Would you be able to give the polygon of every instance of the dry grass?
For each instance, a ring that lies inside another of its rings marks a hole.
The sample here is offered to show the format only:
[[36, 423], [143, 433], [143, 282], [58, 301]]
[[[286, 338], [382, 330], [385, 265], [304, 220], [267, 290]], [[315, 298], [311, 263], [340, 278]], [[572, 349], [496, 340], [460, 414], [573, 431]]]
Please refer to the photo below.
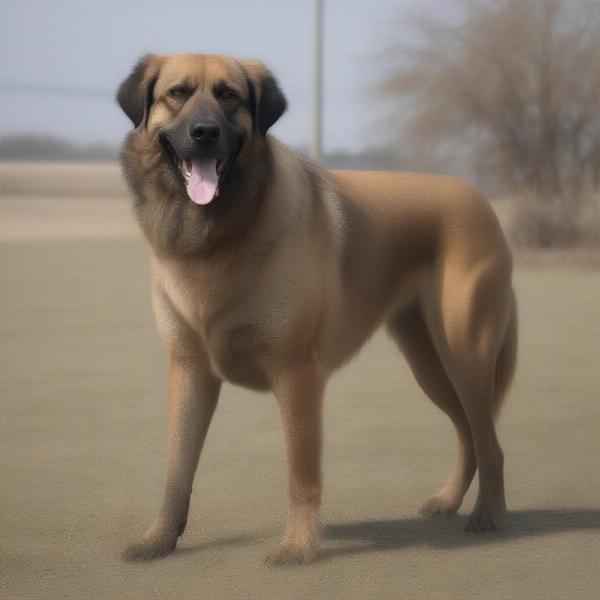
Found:
[[508, 230], [513, 241], [518, 247], [539, 248], [586, 248], [600, 245], [600, 197], [591, 194], [582, 198], [565, 199], [552, 202], [544, 200], [533, 194], [524, 194], [514, 202], [511, 220]]
[[[117, 163], [0, 163], [0, 240], [99, 237], [109, 236], [136, 235], [137, 230], [131, 212], [127, 189]], [[561, 231], [569, 221], [544, 212], [544, 208], [532, 207], [515, 197], [504, 197], [491, 200], [504, 230], [509, 234], [518, 261], [529, 266], [546, 266], [554, 264], [600, 266], [600, 243], [591, 243], [596, 240], [600, 241], [600, 200], [580, 213], [578, 222], [581, 229], [577, 239], [587, 241], [579, 244], [556, 243], [565, 236]], [[543, 239], [552, 238], [552, 231], [557, 231], [557, 240], [549, 244], [532, 243], [543, 235]]]

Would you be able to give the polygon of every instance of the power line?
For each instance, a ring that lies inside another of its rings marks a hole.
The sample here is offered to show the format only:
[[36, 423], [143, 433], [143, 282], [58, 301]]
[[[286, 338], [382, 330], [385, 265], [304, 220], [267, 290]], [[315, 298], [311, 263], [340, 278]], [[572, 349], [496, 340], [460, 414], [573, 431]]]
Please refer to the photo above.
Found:
[[33, 93], [46, 95], [63, 96], [92, 99], [99, 99], [104, 100], [114, 97], [114, 91], [99, 89], [88, 88], [65, 85], [53, 85], [33, 83], [0, 81], [0, 94], [14, 94]]

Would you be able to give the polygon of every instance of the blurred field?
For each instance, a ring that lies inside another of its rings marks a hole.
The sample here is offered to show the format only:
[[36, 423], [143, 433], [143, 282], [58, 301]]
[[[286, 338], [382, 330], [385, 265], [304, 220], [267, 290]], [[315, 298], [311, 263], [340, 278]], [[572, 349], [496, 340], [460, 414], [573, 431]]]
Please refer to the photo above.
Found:
[[121, 176], [120, 166], [116, 163], [96, 163], [40, 162], [30, 163], [6, 162], [0, 164], [0, 190], [4, 196], [22, 196], [29, 197], [38, 195], [63, 198], [68, 197], [92, 197], [97, 198], [116, 197], [123, 198], [128, 190]]
[[597, 598], [600, 546], [600, 509], [598, 467], [600, 456], [600, 272], [586, 265], [519, 262], [516, 275], [521, 337], [518, 373], [501, 421], [500, 434], [505, 451], [510, 516], [506, 532], [477, 536], [461, 531], [477, 490], [471, 489], [459, 518], [432, 522], [416, 516], [416, 505], [440, 485], [454, 461], [454, 442], [449, 422], [422, 394], [387, 336], [379, 333], [357, 359], [333, 380], [327, 392], [323, 560], [309, 569], [277, 570], [263, 565], [262, 557], [276, 541], [285, 521], [283, 442], [273, 398], [226, 386], [200, 465], [186, 533], [173, 556], [152, 564], [132, 565], [119, 561], [119, 552], [149, 524], [161, 498], [165, 461], [165, 382], [162, 350], [152, 322], [145, 248], [134, 226], [115, 166], [66, 168], [1, 165], [0, 170], [0, 362], [2, 402], [0, 406], [0, 596], [11, 599], [48, 598], [252, 598]]
[[27, 240], [127, 236], [134, 235], [137, 230], [131, 213], [126, 185], [121, 175], [119, 166], [115, 163], [0, 163], [0, 240]]

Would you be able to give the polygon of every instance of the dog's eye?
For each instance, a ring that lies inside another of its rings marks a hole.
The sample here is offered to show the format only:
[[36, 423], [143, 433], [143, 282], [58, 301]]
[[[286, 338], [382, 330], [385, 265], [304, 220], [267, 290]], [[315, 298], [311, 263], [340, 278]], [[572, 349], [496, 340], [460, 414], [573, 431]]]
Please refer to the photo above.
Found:
[[170, 97], [179, 99], [185, 96], [186, 90], [181, 86], [177, 86], [173, 88], [171, 88], [168, 93]]
[[236, 98], [237, 98], [237, 94], [233, 91], [229, 89], [223, 89], [223, 90], [219, 92], [219, 98], [223, 100], [230, 100]]

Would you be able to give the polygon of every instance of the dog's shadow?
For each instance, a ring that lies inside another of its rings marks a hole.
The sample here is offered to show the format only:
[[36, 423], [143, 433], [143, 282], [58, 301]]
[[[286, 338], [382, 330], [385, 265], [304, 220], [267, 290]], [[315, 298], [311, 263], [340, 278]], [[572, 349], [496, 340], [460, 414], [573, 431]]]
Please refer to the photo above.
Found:
[[[320, 554], [321, 560], [364, 553], [413, 548], [419, 546], [426, 546], [439, 549], [449, 549], [488, 544], [499, 544], [525, 538], [585, 530], [600, 530], [600, 510], [579, 508], [574, 509], [532, 509], [509, 512], [504, 530], [490, 533], [472, 533], [463, 531], [468, 518], [462, 515], [454, 518], [427, 518], [419, 517], [400, 519], [356, 521], [325, 525], [322, 532], [324, 544]], [[178, 548], [175, 554], [182, 555], [225, 546], [250, 544], [265, 540], [264, 536], [244, 534], [204, 542], [190, 547]], [[335, 545], [327, 545], [328, 540]]]
[[600, 510], [578, 508], [580, 509], [534, 509], [509, 512], [504, 530], [490, 533], [473, 533], [463, 531], [467, 521], [466, 515], [453, 518], [417, 518], [382, 520], [370, 520], [333, 524], [324, 527], [323, 539], [342, 543], [333, 547], [322, 548], [322, 557], [326, 558], [371, 552], [376, 552], [421, 546], [427, 546], [440, 549], [448, 549], [487, 544], [495, 544], [523, 538], [548, 535], [581, 530], [600, 530]]

